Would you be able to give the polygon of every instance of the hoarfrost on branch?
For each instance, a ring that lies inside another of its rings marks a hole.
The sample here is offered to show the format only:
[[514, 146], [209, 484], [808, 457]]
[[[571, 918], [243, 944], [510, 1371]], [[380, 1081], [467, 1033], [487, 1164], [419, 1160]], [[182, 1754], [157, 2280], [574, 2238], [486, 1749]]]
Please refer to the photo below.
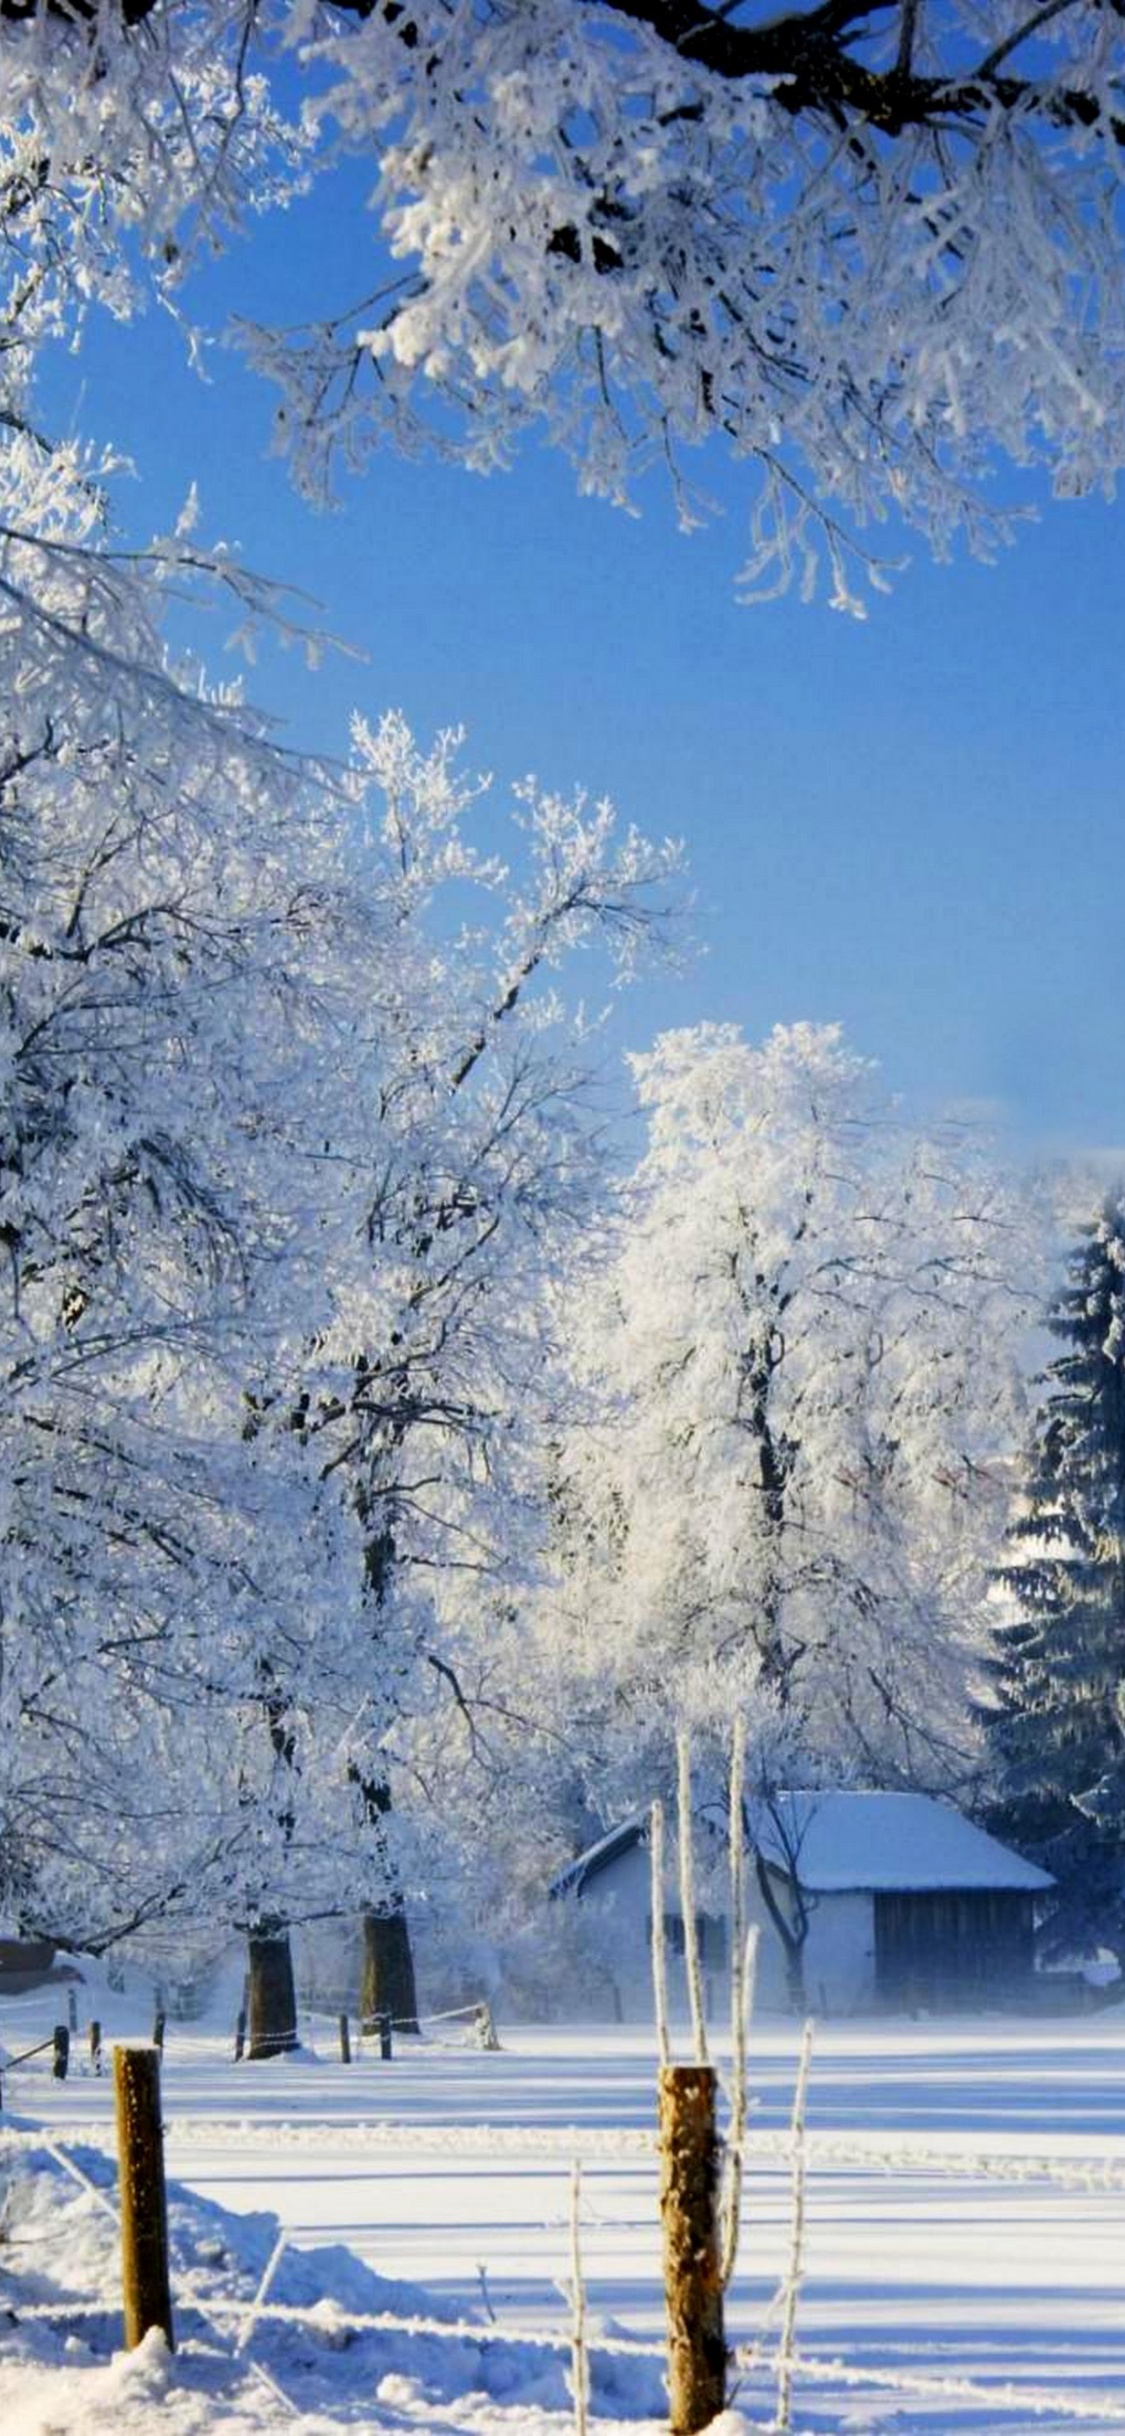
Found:
[[[666, 468], [685, 525], [707, 512], [690, 453], [716, 434], [759, 474], [744, 581], [749, 594], [814, 583], [827, 563], [835, 606], [859, 608], [861, 572], [885, 580], [869, 529], [891, 516], [920, 530], [940, 556], [960, 537], [985, 555], [1009, 529], [993, 477], [1002, 465], [1045, 464], [1059, 495], [1112, 487], [1125, 452], [1125, 317], [1120, 226], [1125, 36], [1119, 11], [1096, 0], [821, 0], [773, 15], [682, 0], [292, 0], [1, 1], [0, 68], [5, 242], [24, 307], [63, 334], [94, 300], [125, 316], [152, 282], [172, 300], [195, 253], [323, 181], [326, 311], [306, 327], [243, 326], [244, 343], [281, 388], [276, 437], [303, 488], [325, 495], [338, 457], [356, 463], [385, 438], [486, 469], [508, 463], [523, 432], [538, 426], [573, 458], [581, 488], [624, 502], [651, 465]], [[370, 164], [376, 239], [332, 178], [350, 156]]]

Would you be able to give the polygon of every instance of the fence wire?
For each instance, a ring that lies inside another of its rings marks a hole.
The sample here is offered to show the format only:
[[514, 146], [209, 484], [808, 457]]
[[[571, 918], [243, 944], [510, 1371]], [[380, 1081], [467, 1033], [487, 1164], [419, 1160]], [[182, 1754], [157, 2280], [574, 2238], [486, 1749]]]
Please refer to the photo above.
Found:
[[[993, 2415], [1060, 2419], [1093, 2427], [1125, 2426], [1125, 2393], [916, 2372], [907, 2367], [878, 2367], [759, 2339], [740, 2342], [731, 2351], [732, 2368], [753, 2380], [789, 2378], [794, 2385], [973, 2407]], [[838, 2167], [881, 2176], [917, 2174], [1023, 2186], [1035, 2181], [1092, 2195], [1125, 2190], [1125, 2160], [1044, 2153], [954, 2151], [908, 2142], [880, 2147], [877, 2138], [750, 2130], [740, 2144], [744, 2165], [788, 2172], [802, 2152], [810, 2174]], [[346, 2309], [328, 2294], [313, 2304], [293, 2305], [267, 2300], [268, 2271], [254, 2299], [201, 2296], [175, 2279], [175, 2307], [210, 2324], [225, 2349], [293, 2415], [297, 2407], [265, 2366], [247, 2356], [251, 2338], [261, 2325], [296, 2326], [329, 2337], [341, 2332], [469, 2342], [483, 2351], [509, 2345], [569, 2356], [573, 2351], [573, 2329], [565, 2324], [511, 2325], [388, 2310], [369, 2312]], [[450, 2157], [450, 2153], [526, 2156], [655, 2164], [658, 2153], [656, 2134], [648, 2128], [502, 2125], [434, 2126], [387, 2121], [327, 2127], [374, 2154], [394, 2150]], [[185, 2115], [165, 2123], [171, 2140], [298, 2149], [323, 2143], [326, 2126]], [[111, 2146], [111, 2135], [99, 2126], [53, 2123], [50, 2130], [0, 2125], [0, 2139], [10, 2152], [46, 2151], [112, 2216], [118, 2211], [66, 2150], [67, 2137], [95, 2146]], [[65, 2299], [24, 2305], [13, 2295], [10, 2304], [18, 2321], [73, 2324], [115, 2314], [106, 2304]], [[656, 2338], [591, 2332], [585, 2338], [589, 2358], [664, 2360], [667, 2345]], [[275, 2265], [289, 2237], [281, 2235], [269, 2264]], [[233, 2344], [223, 2327], [236, 2324], [241, 2331]]]
[[[974, 2404], [992, 2413], [1030, 2412], [1033, 2416], [1061, 2416], [1080, 2424], [1125, 2426], [1125, 2395], [1091, 2390], [1080, 2395], [1070, 2389], [1007, 2381], [995, 2383], [955, 2376], [932, 2377], [906, 2369], [876, 2367], [797, 2350], [788, 2353], [750, 2341], [731, 2350], [734, 2369], [773, 2381], [784, 2363], [797, 2383], [901, 2395], [912, 2398]], [[183, 2290], [175, 2296], [178, 2310], [199, 2315], [218, 2330], [223, 2321], [251, 2322], [302, 2328], [311, 2335], [392, 2334], [471, 2342], [481, 2350], [522, 2346], [569, 2356], [573, 2349], [573, 2331], [567, 2327], [517, 2326], [508, 2331], [498, 2325], [390, 2311], [362, 2312], [342, 2307], [328, 2295], [313, 2304], [296, 2305], [240, 2299], [201, 2299]], [[608, 2336], [598, 2332], [585, 2338], [589, 2356], [665, 2360], [665, 2342], [641, 2337]], [[62, 2302], [16, 2306], [19, 2320], [60, 2323], [104, 2318], [106, 2304]]]
[[[600, 2159], [655, 2163], [659, 2153], [656, 2131], [646, 2127], [411, 2124], [388, 2117], [369, 2122], [307, 2124], [284, 2120], [255, 2123], [245, 2117], [167, 2116], [164, 2129], [169, 2140], [213, 2146], [309, 2147], [322, 2145], [326, 2135], [346, 2135], [349, 2148], [380, 2152], [406, 2148], [419, 2155], [496, 2154], [591, 2161]], [[880, 2147], [878, 2140], [809, 2131], [804, 2135], [807, 2161], [812, 2170], [836, 2166], [882, 2175], [903, 2173], [1022, 2185], [1039, 2181], [1088, 2193], [1125, 2191], [1125, 2156], [1115, 2159], [1068, 2153], [957, 2151], [910, 2142]], [[744, 2164], [791, 2172], [796, 2149], [791, 2131], [749, 2131], [740, 2145]], [[110, 2145], [100, 2126], [70, 2122], [60, 2126], [69, 2136]]]

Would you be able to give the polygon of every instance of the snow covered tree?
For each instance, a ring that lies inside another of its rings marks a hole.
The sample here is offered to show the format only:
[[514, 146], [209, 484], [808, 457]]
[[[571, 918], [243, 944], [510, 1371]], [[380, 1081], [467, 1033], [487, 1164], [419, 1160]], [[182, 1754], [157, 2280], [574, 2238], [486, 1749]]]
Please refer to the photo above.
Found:
[[1125, 452], [1121, 211], [1125, 37], [1118, 13], [1091, 0], [964, 8], [955, 0], [816, 0], [763, 17], [742, 0], [484, 0], [460, 11], [434, 0], [0, 0], [4, 237], [19, 290], [62, 324], [97, 298], [126, 313], [149, 279], [167, 293], [181, 282], [192, 256], [273, 203], [293, 204], [350, 157], [369, 164], [379, 213], [377, 254], [338, 187], [324, 204], [334, 301], [301, 333], [246, 326], [247, 345], [283, 390], [277, 437], [307, 489], [322, 492], [338, 452], [354, 463], [386, 436], [488, 468], [506, 463], [522, 432], [537, 425], [574, 458], [582, 487], [620, 500], [652, 464], [669, 467], [684, 523], [706, 511], [685, 470], [692, 450], [714, 435], [760, 476], [746, 579], [750, 591], [812, 581], [827, 556], [837, 606], [856, 607], [857, 533], [893, 513], [945, 553], [959, 533], [984, 553], [1006, 529], [988, 480], [998, 463], [1046, 465], [1061, 496], [1113, 484]]
[[[10, 1898], [94, 1943], [174, 1909], [249, 1929], [259, 2053], [293, 2038], [283, 1925], [367, 1906], [371, 2009], [413, 2010], [400, 1858], [391, 1812], [394, 1741], [432, 1678], [456, 1686], [433, 1583], [449, 1572], [480, 1582], [519, 1564], [519, 1505], [535, 1493], [535, 1416], [553, 1407], [548, 1280], [584, 1224], [601, 1157], [582, 1109], [583, 1064], [551, 999], [526, 1000], [537, 975], [598, 934], [625, 966], [643, 940], [674, 853], [616, 833], [610, 810], [520, 790], [530, 844], [527, 885], [473, 854], [459, 827], [474, 792], [456, 777], [452, 734], [422, 755], [398, 717], [358, 731], [355, 768], [342, 794], [258, 736], [244, 713], [192, 699], [122, 621], [141, 610], [136, 576], [65, 548], [51, 584], [37, 571], [10, 631], [12, 690], [36, 747], [12, 744], [0, 850], [8, 1057], [2, 1235], [10, 1281], [3, 1674]], [[496, 908], [451, 937], [443, 899], [450, 889]], [[112, 715], [102, 685], [109, 650], [123, 661]]]
[[[597, 1130], [585, 1115], [589, 1051], [571, 1032], [560, 1000], [540, 987], [577, 950], [598, 945], [619, 977], [648, 943], [678, 860], [677, 848], [617, 830], [610, 806], [552, 796], [529, 784], [517, 791], [528, 868], [521, 877], [474, 856], [459, 831], [473, 792], [457, 775], [453, 734], [422, 755], [400, 719], [386, 718], [376, 730], [357, 728], [359, 766], [378, 795], [388, 929], [397, 949], [367, 981], [385, 1060], [371, 1145], [372, 1188], [360, 1210], [337, 1320], [305, 1363], [302, 1434], [321, 1467], [353, 1497], [366, 1547], [365, 1602], [374, 1648], [392, 1648], [393, 1716], [400, 1727], [433, 1679], [463, 1700], [455, 1659], [466, 1628], [443, 1581], [466, 1580], [479, 1601], [531, 1560], [528, 1524], [542, 1489], [536, 1441], [564, 1390], [551, 1291], [561, 1266], [573, 1267], [603, 1170]], [[364, 2011], [411, 2019], [414, 2003], [402, 1890], [396, 1883], [365, 1919]], [[386, 1722], [376, 1707], [348, 1742], [352, 1782], [377, 1845], [393, 1850], [391, 1771], [384, 1752]], [[429, 915], [450, 884], [478, 886], [477, 922], [443, 949]], [[372, 1112], [358, 1111], [357, 1159]], [[468, 1643], [480, 1638], [479, 1618], [469, 1619]]]
[[861, 1771], [869, 1781], [948, 1786], [969, 1770], [966, 1670], [980, 1639], [982, 1602], [999, 1532], [1000, 1462], [1022, 1404], [1017, 1350], [1028, 1303], [1012, 1286], [1012, 1245], [1027, 1235], [1013, 1197], [964, 1142], [919, 1140], [879, 1102], [870, 1073], [831, 1029], [779, 1028], [759, 1050], [722, 1026], [665, 1036], [636, 1069], [651, 1135], [607, 1285], [580, 1320], [581, 1364], [594, 1409], [566, 1441], [559, 1494], [559, 1597], [596, 1773], [624, 1799], [640, 1799], [664, 1765], [673, 1728], [690, 1721], [701, 1753], [722, 1745], [736, 1707], [751, 1719], [751, 1775], [769, 1792], [771, 1751], [793, 1765]]
[[[535, 980], [595, 935], [627, 967], [675, 856], [615, 830], [610, 810], [521, 789], [528, 883], [475, 856], [459, 829], [474, 792], [456, 777], [452, 734], [421, 755], [400, 718], [357, 730], [355, 767], [343, 789], [277, 751], [242, 710], [188, 694], [162, 658], [155, 626], [165, 562], [147, 580], [66, 536], [8, 542], [8, 694], [20, 717], [7, 761], [3, 865], [8, 1026], [6, 1253], [11, 1278], [9, 1616], [21, 1658], [5, 1671], [13, 1718], [11, 1823], [24, 1891], [72, 1934], [97, 1941], [179, 1901], [255, 1927], [251, 1950], [268, 1976], [281, 1920], [369, 1902], [373, 1942], [405, 1944], [383, 1741], [419, 1698], [418, 1675], [441, 1642], [428, 1582], [444, 1569], [512, 1562], [517, 1472], [529, 1477], [533, 1408], [549, 1374], [542, 1289], [561, 1244], [581, 1235], [599, 1150], [581, 1112], [583, 1057]], [[158, 1811], [167, 1824], [165, 1872], [120, 1805], [125, 1773], [138, 1785], [137, 1821]], [[473, 929], [451, 934], [443, 898], [479, 899]], [[504, 1452], [522, 1398], [523, 1432]]]
[[87, 77], [58, 17], [0, 25], [8, 183], [0, 246], [8, 276], [8, 343], [0, 360], [0, 646], [8, 707], [0, 865], [7, 1014], [3, 1233], [8, 1265], [8, 1592], [4, 1657], [12, 1899], [93, 1942], [193, 1903], [246, 1928], [260, 1972], [285, 1995], [284, 1923], [349, 1905], [403, 1953], [402, 1846], [391, 1815], [392, 1730], [415, 1706], [441, 1644], [432, 1581], [510, 1560], [537, 1388], [550, 1374], [543, 1288], [562, 1241], [580, 1235], [599, 1154], [580, 1107], [585, 1063], [545, 982], [570, 951], [599, 939], [619, 972], [630, 965], [674, 856], [616, 828], [609, 807], [520, 790], [525, 882], [467, 844], [453, 733], [421, 754], [400, 718], [355, 728], [353, 766], [343, 776], [282, 752], [237, 696], [215, 697], [167, 655], [165, 605], [203, 583], [284, 624], [283, 594], [195, 542], [191, 503], [175, 536], [123, 555], [109, 534], [108, 471], [39, 431], [32, 407], [37, 356], [91, 300], [129, 312], [145, 256], [130, 233], [148, 211], [225, 211], [252, 155], [263, 199], [284, 131], [249, 76], [224, 117], [229, 58], [195, 26], [182, 79], [171, 48], [111, 16]]
[[4, 461], [9, 522], [0, 553], [4, 734], [0, 804], [0, 983], [4, 1033], [0, 1123], [4, 1521], [0, 1544], [0, 1685], [7, 1896], [59, 1932], [96, 1943], [186, 1903], [253, 1919], [257, 1887], [304, 1874], [303, 1902], [326, 1899], [315, 1833], [297, 1833], [281, 1871], [270, 1798], [269, 1684], [283, 1674], [294, 1703], [316, 1690], [321, 1725], [350, 1690], [348, 1594], [331, 1577], [346, 1557], [347, 1528], [292, 1439], [269, 1454], [246, 1437], [246, 1388], [257, 1366], [329, 1312], [323, 1255], [341, 1218], [308, 1189], [337, 1054], [340, 980], [351, 969], [353, 1002], [380, 936], [343, 882], [352, 801], [277, 751], [248, 713], [181, 680], [163, 652], [158, 625], [171, 550], [144, 574], [88, 542], [86, 491], [44, 452], [14, 450]]
[[1050, 1363], [1006, 1560], [996, 1576], [1009, 1617], [996, 1631], [989, 1669], [990, 1699], [982, 1711], [991, 1755], [997, 1828], [1056, 1875], [1053, 1935], [1058, 1946], [1106, 1943], [1125, 1962], [1125, 1202], [1117, 1191], [1107, 1197], [1070, 1260], [1067, 1282], [1052, 1306], [1048, 1326], [1066, 1349]]

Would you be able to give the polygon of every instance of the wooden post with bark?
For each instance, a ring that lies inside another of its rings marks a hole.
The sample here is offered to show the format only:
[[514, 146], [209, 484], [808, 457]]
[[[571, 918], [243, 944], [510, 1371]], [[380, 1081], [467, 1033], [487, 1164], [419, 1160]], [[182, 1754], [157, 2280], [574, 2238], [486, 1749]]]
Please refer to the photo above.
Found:
[[344, 2011], [339, 2014], [338, 2022], [341, 2062], [346, 2065], [351, 2063], [351, 2049], [348, 2014]]
[[665, 2293], [669, 2354], [670, 2423], [673, 2436], [695, 2436], [723, 2411], [725, 2404], [726, 2354], [718, 2212], [719, 2157], [715, 2116], [716, 2076], [710, 2065], [666, 2065], [659, 2073], [659, 2132]]
[[68, 2072], [70, 2041], [70, 2033], [67, 2024], [56, 2024], [52, 2035], [53, 2057], [52, 2069], [53, 2077], [58, 2080], [65, 2080]]
[[117, 2044], [113, 2050], [122, 2242], [122, 2274], [126, 2348], [135, 2348], [155, 2326], [162, 2331], [170, 2349], [174, 2349], [160, 2094], [160, 2054], [154, 2044]]

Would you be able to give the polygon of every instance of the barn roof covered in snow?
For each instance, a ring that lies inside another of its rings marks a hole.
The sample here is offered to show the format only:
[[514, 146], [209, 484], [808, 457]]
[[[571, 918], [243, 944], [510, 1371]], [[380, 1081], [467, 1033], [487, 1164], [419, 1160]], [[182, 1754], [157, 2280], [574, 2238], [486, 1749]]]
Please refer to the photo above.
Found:
[[767, 1862], [792, 1873], [808, 1892], [863, 1891], [910, 1892], [954, 1890], [1043, 1891], [1053, 1883], [1049, 1875], [970, 1822], [953, 1805], [919, 1793], [875, 1791], [780, 1792], [767, 1804], [748, 1804], [751, 1834]]
[[[973, 1824], [948, 1803], [923, 1794], [879, 1791], [780, 1791], [767, 1802], [746, 1803], [748, 1836], [771, 1867], [794, 1876], [807, 1892], [1044, 1891], [1054, 1882], [1049, 1875]], [[649, 1813], [640, 1812], [621, 1822], [560, 1872], [549, 1889], [551, 1897], [581, 1893], [619, 1858], [645, 1838]], [[725, 1835], [720, 1806], [705, 1806], [700, 1815]]]

